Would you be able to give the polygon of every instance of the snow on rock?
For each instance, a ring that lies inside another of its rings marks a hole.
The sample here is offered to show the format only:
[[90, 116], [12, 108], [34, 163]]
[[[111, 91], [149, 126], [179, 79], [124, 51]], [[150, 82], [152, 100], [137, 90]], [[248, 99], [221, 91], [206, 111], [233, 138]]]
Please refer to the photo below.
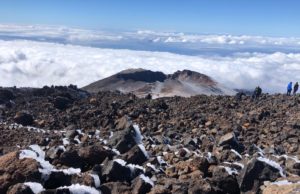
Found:
[[29, 146], [33, 151], [37, 153], [40, 158], [45, 158], [45, 152], [39, 147], [41, 146], [39, 146], [35, 144], [36, 145], [31, 145]]
[[289, 180], [282, 180], [280, 181], [273, 182], [270, 184], [275, 185], [281, 186], [284, 185], [289, 185], [294, 183], [287, 181]]
[[143, 171], [144, 173], [145, 171], [145, 170], [142, 166], [133, 164], [127, 164], [127, 162], [122, 159], [114, 159], [113, 161], [118, 163], [123, 166], [127, 167], [132, 171], [130, 172], [134, 172], [135, 169], [139, 169]]
[[45, 190], [43, 186], [39, 183], [33, 182], [26, 182], [23, 184], [29, 187], [30, 187], [30, 188], [34, 194], [37, 194]]
[[236, 150], [232, 149], [230, 151], [234, 153], [236, 155], [241, 159], [242, 159], [242, 157]]
[[100, 183], [101, 184], [99, 176], [95, 174], [91, 174], [89, 175], [93, 178], [94, 182], [96, 188], [100, 187]]
[[114, 159], [114, 162], [116, 162], [123, 166], [126, 166], [126, 161], [125, 161], [121, 159]]
[[62, 172], [67, 175], [75, 174], [79, 174], [81, 171], [81, 169], [70, 168], [66, 169], [55, 169], [55, 167], [47, 161], [45, 159], [45, 154], [43, 150], [37, 145], [32, 145], [28, 147], [32, 149], [33, 150], [21, 150], [19, 155], [19, 159], [27, 158], [31, 158], [37, 161], [40, 165], [39, 172], [43, 174], [42, 175], [43, 180], [47, 180], [52, 172]]
[[135, 134], [134, 138], [136, 143], [138, 144], [142, 144], [142, 142], [143, 136], [142, 136], [138, 125], [133, 125], [134, 131], [135, 129]]
[[70, 186], [68, 186], [60, 187], [56, 190], [69, 189], [70, 193], [73, 194], [98, 194], [102, 193], [94, 188], [87, 186], [78, 184], [74, 184]]
[[264, 162], [269, 165], [279, 170], [280, 175], [283, 177], [285, 177], [285, 175], [284, 175], [282, 167], [276, 162], [267, 158], [262, 157], [258, 157], [257, 159], [262, 162]]
[[238, 173], [238, 171], [229, 167], [225, 166], [221, 166], [219, 167], [224, 168], [229, 175], [233, 175], [233, 174], [237, 175]]
[[138, 146], [148, 160], [149, 156], [143, 144], [138, 144]]
[[146, 176], [143, 174], [142, 173], [139, 177], [147, 183], [148, 183], [153, 187], [154, 186], [154, 182], [147, 176]]
[[68, 138], [63, 138], [63, 145], [69, 145], [70, 143]]
[[146, 166], [150, 168], [156, 172], [156, 173], [160, 172], [153, 164], [149, 163], [147, 163]]
[[112, 138], [114, 133], [111, 131], [110, 134], [109, 139], [111, 139]]
[[164, 165], [167, 164], [165, 160], [162, 159], [162, 156], [157, 156], [157, 160], [160, 165]]

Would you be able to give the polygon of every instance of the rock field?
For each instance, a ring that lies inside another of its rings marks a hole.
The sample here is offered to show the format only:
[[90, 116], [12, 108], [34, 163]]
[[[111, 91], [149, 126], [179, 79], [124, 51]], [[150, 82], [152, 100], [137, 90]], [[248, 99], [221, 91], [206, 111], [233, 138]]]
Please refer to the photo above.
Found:
[[45, 87], [40, 89], [20, 88], [0, 88], [0, 193], [19, 194], [66, 194], [70, 193], [97, 194], [123, 194], [128, 193], [141, 194], [145, 193], [158, 194], [225, 194], [244, 193], [283, 194], [300, 193], [300, 148], [299, 144], [300, 126], [300, 96], [287, 96], [280, 94], [269, 95], [264, 93], [257, 101], [248, 96], [237, 99], [233, 96], [210, 96], [200, 95], [188, 98], [175, 97], [152, 99], [138, 98], [132, 94], [123, 94], [116, 92], [100, 92], [96, 94], [90, 94], [71, 85], [67, 87]]

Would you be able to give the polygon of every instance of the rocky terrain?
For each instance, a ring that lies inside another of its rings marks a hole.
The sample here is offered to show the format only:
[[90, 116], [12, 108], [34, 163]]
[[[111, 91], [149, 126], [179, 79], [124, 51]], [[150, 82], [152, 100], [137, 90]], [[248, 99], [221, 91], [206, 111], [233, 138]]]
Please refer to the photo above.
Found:
[[123, 71], [104, 79], [97, 81], [86, 86], [83, 89], [88, 91], [92, 93], [96, 93], [100, 91], [115, 91], [117, 90], [123, 93], [132, 93], [139, 97], [144, 97], [149, 94], [151, 94], [153, 98], [164, 97], [180, 96], [184, 97], [188, 97], [201, 94], [212, 95], [232, 95], [236, 92], [232, 90], [223, 86], [208, 76], [200, 73], [188, 70], [178, 71], [172, 74], [167, 75], [161, 72], [154, 72], [149, 70], [141, 69], [128, 69]]
[[49, 194], [62, 193], [111, 194], [124, 193], [193, 194], [262, 193], [267, 194], [300, 192], [300, 162], [299, 158], [300, 112], [300, 96], [270, 95], [263, 95], [257, 100], [253, 100], [248, 95], [238, 99], [233, 96], [210, 96], [200, 95], [188, 98], [175, 97], [152, 99], [138, 98], [133, 94], [122, 94], [118, 92], [102, 92], [90, 94], [73, 86], [67, 87], [46, 87], [39, 89], [30, 89], [4, 88], [0, 89], [0, 193], [19, 194]]

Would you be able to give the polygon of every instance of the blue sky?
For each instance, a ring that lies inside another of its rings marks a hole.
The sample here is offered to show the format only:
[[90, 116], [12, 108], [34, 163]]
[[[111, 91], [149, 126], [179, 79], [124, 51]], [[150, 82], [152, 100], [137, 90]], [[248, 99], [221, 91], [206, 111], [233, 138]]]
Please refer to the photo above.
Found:
[[120, 29], [125, 30], [145, 29], [163, 31], [169, 31], [222, 34], [232, 34], [237, 35], [246, 34], [251, 35], [286, 36], [300, 36], [300, 12], [299, 14], [300, 1], [296, 0], [180, 0], [119, 0], [2, 0], [0, 3], [0, 23], [29, 24], [41, 24], [62, 25], [98, 29]]

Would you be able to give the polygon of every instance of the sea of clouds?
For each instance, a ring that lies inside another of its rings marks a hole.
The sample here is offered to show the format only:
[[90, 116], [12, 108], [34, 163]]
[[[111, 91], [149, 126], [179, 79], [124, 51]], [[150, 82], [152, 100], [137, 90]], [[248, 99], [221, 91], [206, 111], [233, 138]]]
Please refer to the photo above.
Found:
[[259, 84], [266, 92], [284, 92], [288, 81], [300, 81], [300, 38], [290, 37], [272, 37], [217, 35], [201, 35], [178, 33], [169, 33], [148, 31], [118, 32], [96, 31], [62, 27], [34, 26], [0, 25], [0, 86], [21, 86], [40, 87], [46, 85], [62, 85], [75, 84], [81, 87], [95, 81], [106, 77], [128, 68], [143, 68], [168, 73], [172, 73], [178, 70], [188, 69], [207, 74], [217, 81], [231, 88], [252, 89]]

